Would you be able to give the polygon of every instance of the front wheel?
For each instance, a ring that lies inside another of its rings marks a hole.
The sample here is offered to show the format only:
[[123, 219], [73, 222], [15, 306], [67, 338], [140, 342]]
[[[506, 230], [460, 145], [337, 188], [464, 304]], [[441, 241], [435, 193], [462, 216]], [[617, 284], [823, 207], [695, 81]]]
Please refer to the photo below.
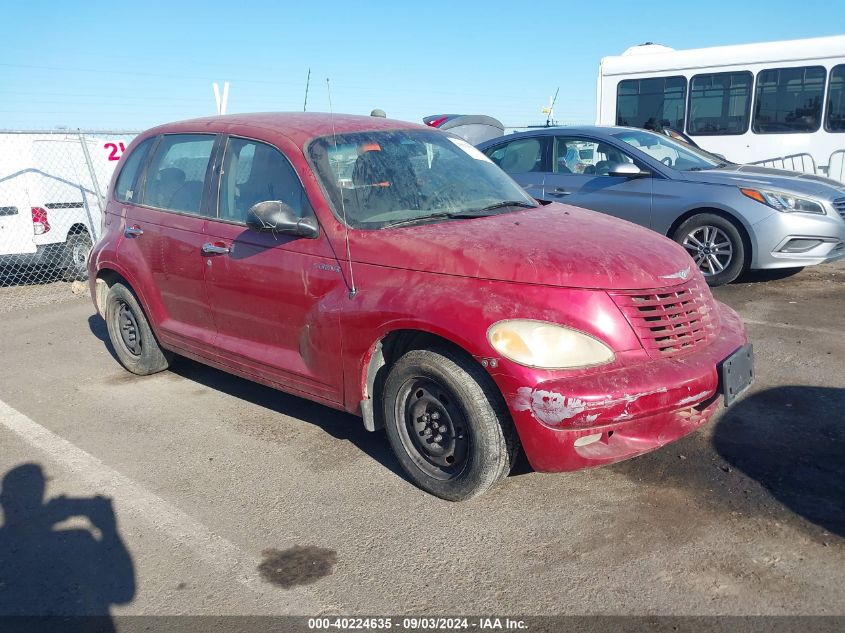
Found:
[[510, 472], [519, 450], [519, 442], [503, 398], [487, 373], [471, 359], [444, 349], [411, 350], [401, 357], [390, 370], [383, 391], [383, 406], [387, 434], [393, 451], [404, 470], [419, 487], [441, 498], [454, 501], [468, 500], [485, 492]]
[[86, 232], [82, 232], [73, 235], [69, 235], [64, 247], [63, 260], [62, 262], [64, 279], [68, 281], [83, 281], [88, 278], [87, 261], [93, 246], [93, 242], [91, 236]]
[[696, 264], [711, 287], [727, 284], [735, 280], [745, 270], [745, 246], [739, 230], [731, 221], [719, 215], [708, 213], [702, 213], [693, 216], [682, 223], [674, 233], [673, 239], [685, 248]]

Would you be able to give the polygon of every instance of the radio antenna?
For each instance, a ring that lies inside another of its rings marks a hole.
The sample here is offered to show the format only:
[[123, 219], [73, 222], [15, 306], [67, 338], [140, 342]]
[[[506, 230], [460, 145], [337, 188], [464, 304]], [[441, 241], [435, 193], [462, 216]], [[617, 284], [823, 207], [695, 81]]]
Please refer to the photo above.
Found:
[[[349, 273], [349, 298], [352, 299], [357, 295], [357, 288], [354, 280], [353, 267], [350, 247], [349, 230], [345, 208], [345, 202], [343, 193], [343, 189], [338, 176], [337, 184], [340, 197], [342, 216], [344, 227], [345, 242]], [[334, 121], [329, 77], [326, 79], [329, 103], [331, 127], [332, 127], [332, 138], [335, 155], [337, 152], [337, 142]]]
[[307, 108], [307, 102], [310, 83], [310, 78], [311, 70], [309, 67], [308, 71], [306, 83], [304, 102], [303, 108], [303, 112], [305, 112]]

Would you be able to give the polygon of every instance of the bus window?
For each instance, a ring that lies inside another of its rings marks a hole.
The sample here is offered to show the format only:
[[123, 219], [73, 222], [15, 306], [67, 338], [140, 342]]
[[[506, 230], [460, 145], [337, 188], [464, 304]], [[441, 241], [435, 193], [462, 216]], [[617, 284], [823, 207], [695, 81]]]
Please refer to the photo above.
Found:
[[683, 131], [686, 96], [686, 78], [681, 76], [625, 80], [619, 82], [617, 90], [617, 108], [616, 125], [622, 125], [657, 130], [663, 127], [671, 127]]
[[825, 123], [825, 129], [830, 132], [845, 132], [845, 65], [839, 65], [832, 68], [830, 75], [830, 82], [827, 113]]
[[695, 75], [690, 81], [690, 106], [687, 132], [692, 135], [725, 135], [744, 134], [748, 129], [750, 116], [751, 94], [753, 79], [751, 72], [734, 72]]
[[755, 97], [755, 110], [752, 128], [755, 133], [764, 134], [814, 132], [820, 128], [826, 69], [820, 66], [763, 70], [758, 74]]

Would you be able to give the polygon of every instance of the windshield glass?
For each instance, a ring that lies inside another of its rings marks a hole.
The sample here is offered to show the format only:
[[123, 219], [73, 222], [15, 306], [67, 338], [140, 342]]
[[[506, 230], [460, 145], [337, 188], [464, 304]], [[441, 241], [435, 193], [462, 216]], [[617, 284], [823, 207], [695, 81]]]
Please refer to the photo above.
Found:
[[389, 225], [433, 216], [438, 219], [447, 219], [455, 215], [506, 213], [522, 207], [538, 205], [516, 183], [480, 152], [467, 142], [434, 130], [409, 129], [390, 131], [374, 131], [317, 138], [311, 142], [308, 151], [312, 165], [329, 195], [335, 213], [340, 220], [355, 228], [377, 229]]
[[613, 134], [613, 136], [638, 149], [668, 166], [680, 170], [695, 171], [722, 167], [730, 163], [726, 160], [702, 150], [665, 136], [646, 131], [634, 130], [625, 130]]

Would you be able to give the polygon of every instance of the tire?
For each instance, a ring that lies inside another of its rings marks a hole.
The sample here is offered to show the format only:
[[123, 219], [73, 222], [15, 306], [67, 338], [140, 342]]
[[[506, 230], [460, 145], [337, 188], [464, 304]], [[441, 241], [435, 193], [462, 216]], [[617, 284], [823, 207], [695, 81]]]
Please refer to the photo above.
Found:
[[151, 329], [144, 313], [133, 292], [126, 286], [119, 282], [112, 285], [107, 295], [105, 310], [105, 318], [110, 339], [116, 355], [121, 364], [129, 371], [138, 375], [148, 375], [162, 371], [169, 367], [173, 359], [173, 354], [161, 348]]
[[701, 213], [693, 216], [682, 223], [671, 237], [685, 248], [704, 275], [706, 282], [712, 287], [724, 285], [733, 281], [746, 269], [746, 247], [740, 230], [734, 223], [722, 216], [711, 213]]
[[64, 245], [61, 263], [63, 270], [63, 278], [67, 281], [83, 281], [88, 279], [87, 259], [93, 246], [93, 240], [87, 232], [83, 232], [70, 235]]
[[470, 358], [445, 349], [426, 349], [408, 351], [390, 369], [383, 390], [383, 407], [386, 430], [391, 447], [402, 467], [414, 483], [427, 492], [449, 501], [464, 501], [483, 494], [509, 473], [519, 453], [519, 441], [504, 400], [489, 375]]

